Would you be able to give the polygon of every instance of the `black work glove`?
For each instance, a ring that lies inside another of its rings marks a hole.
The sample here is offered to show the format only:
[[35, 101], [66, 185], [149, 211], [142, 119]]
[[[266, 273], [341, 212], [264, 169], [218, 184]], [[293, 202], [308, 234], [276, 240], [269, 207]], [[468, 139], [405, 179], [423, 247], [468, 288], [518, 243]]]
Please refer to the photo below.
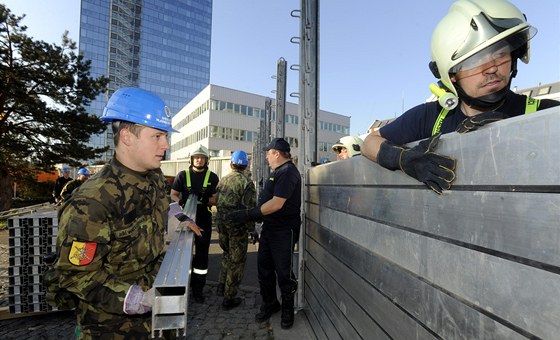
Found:
[[259, 240], [259, 234], [255, 231], [251, 231], [253, 232], [249, 232], [249, 239], [252, 245], [256, 244]]
[[390, 170], [395, 170], [399, 169], [408, 175], [424, 183], [431, 189], [440, 195], [443, 190], [449, 190], [455, 178], [455, 172], [456, 160], [452, 158], [433, 152], [437, 145], [441, 134], [437, 134], [421, 142], [413, 148], [408, 148], [396, 145], [387, 140], [382, 143], [377, 158], [378, 164]]
[[493, 111], [489, 111], [491, 112], [486, 112], [480, 113], [474, 116], [465, 119], [457, 126], [456, 132], [461, 133], [465, 133], [476, 130], [480, 127], [490, 123], [510, 117], [502, 112]]
[[229, 219], [239, 224], [244, 224], [249, 221], [254, 221], [259, 220], [263, 217], [260, 207], [254, 207], [256, 208], [239, 210], [231, 212], [228, 216], [228, 220]]

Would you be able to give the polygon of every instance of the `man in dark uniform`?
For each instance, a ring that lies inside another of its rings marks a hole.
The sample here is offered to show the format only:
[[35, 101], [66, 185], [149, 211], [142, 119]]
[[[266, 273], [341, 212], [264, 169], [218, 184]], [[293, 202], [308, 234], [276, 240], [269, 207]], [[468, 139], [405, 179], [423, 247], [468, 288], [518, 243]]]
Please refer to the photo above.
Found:
[[54, 188], [52, 194], [54, 203], [58, 203], [61, 202], [62, 198], [61, 197], [61, 193], [65, 185], [69, 182], [73, 180], [69, 175], [70, 173], [70, 168], [66, 167], [65, 167], [61, 169], [62, 175], [63, 176], [59, 176], [55, 182]]
[[[458, 132], [465, 133], [491, 122], [533, 112], [560, 105], [560, 102], [549, 99], [538, 100], [510, 91], [510, 85], [517, 72], [517, 59], [528, 64], [530, 54], [529, 41], [536, 33], [536, 29], [527, 22], [524, 14], [507, 0], [457, 0], [451, 7], [448, 14], [441, 20], [432, 35], [430, 70], [439, 81], [439, 87], [432, 83], [432, 92], [439, 97], [438, 101], [423, 103], [409, 110], [392, 122], [367, 136], [362, 147], [362, 155], [390, 170], [399, 170], [420, 181], [439, 194], [444, 190], [449, 190], [455, 178], [455, 159], [433, 152], [437, 145], [440, 133]], [[413, 148], [403, 147], [404, 143], [429, 138]]]
[[223, 308], [227, 310], [238, 306], [242, 301], [241, 297], [236, 297], [244, 272], [247, 257], [248, 239], [248, 232], [254, 237], [255, 223], [251, 222], [239, 223], [239, 221], [229, 219], [229, 213], [244, 208], [252, 208], [256, 206], [256, 190], [253, 182], [250, 177], [250, 172], [246, 171], [249, 163], [246, 152], [238, 150], [232, 154], [230, 165], [232, 172], [222, 178], [217, 188], [217, 204], [218, 212], [216, 216], [216, 224], [219, 234], [219, 244], [223, 251], [218, 282], [218, 295], [223, 295], [224, 299], [222, 304]]
[[178, 173], [173, 183], [171, 193], [171, 199], [184, 206], [190, 194], [196, 194], [198, 197], [198, 202], [196, 216], [196, 223], [203, 231], [201, 236], [195, 237], [195, 244], [191, 275], [191, 284], [194, 300], [199, 303], [204, 303], [203, 287], [205, 286], [208, 269], [208, 256], [212, 230], [212, 217], [211, 206], [216, 205], [216, 189], [219, 180], [217, 175], [208, 169], [209, 155], [208, 151], [204, 146], [200, 145], [191, 155], [191, 164], [188, 171], [182, 171]]
[[[292, 270], [292, 263], [294, 247], [299, 238], [301, 219], [301, 175], [291, 160], [290, 145], [282, 138], [274, 138], [265, 149], [268, 163], [273, 171], [265, 183], [256, 208], [237, 211], [230, 214], [231, 219], [242, 221], [263, 219], [263, 223], [258, 252], [258, 276], [263, 304], [256, 316], [256, 322], [266, 321], [274, 313], [282, 309], [281, 322], [281, 327], [287, 329], [292, 327], [294, 320], [294, 297], [297, 287], [297, 281]], [[282, 296], [282, 307], [277, 299], [276, 288], [276, 277]]]
[[[153, 300], [153, 284], [163, 259], [165, 246], [164, 235], [168, 217], [167, 212], [170, 202], [165, 190], [165, 179], [159, 167], [168, 147], [167, 132], [177, 132], [172, 129], [169, 109], [159, 97], [147, 91], [137, 88], [121, 88], [111, 96], [101, 118], [104, 122], [111, 122], [114, 136], [115, 154], [108, 164], [103, 167], [97, 175], [83, 184], [59, 210], [59, 231], [57, 237], [57, 251], [59, 255], [54, 265], [58, 275], [58, 286], [75, 296], [79, 339], [148, 339], [151, 335], [151, 307]], [[188, 227], [200, 235], [197, 225], [187, 222]]]

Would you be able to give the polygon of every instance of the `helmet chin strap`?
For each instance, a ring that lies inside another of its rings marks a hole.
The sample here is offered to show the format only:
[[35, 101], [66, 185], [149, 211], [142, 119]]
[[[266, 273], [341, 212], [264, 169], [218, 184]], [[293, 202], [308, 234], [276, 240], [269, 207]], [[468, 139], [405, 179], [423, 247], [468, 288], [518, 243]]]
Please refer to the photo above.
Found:
[[511, 78], [507, 86], [500, 90], [496, 92], [483, 96], [476, 98], [470, 96], [465, 93], [463, 89], [458, 86], [456, 86], [459, 96], [464, 103], [471, 107], [480, 111], [491, 111], [498, 108], [502, 105], [509, 90], [511, 82]]

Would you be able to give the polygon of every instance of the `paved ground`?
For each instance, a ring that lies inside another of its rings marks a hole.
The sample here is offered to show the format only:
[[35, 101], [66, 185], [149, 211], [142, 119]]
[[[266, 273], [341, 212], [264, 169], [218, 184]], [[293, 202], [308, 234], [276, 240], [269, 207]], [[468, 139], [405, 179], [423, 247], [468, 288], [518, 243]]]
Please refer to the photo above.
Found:
[[[296, 339], [300, 340], [315, 339], [304, 313], [300, 312], [296, 314], [294, 326], [291, 330], [283, 330], [280, 326], [280, 313], [276, 313], [270, 321], [258, 324], [254, 320], [254, 316], [258, 312], [261, 301], [256, 276], [256, 246], [250, 246], [244, 279], [238, 296], [242, 297], [244, 301], [240, 306], [229, 311], [224, 311], [221, 307], [222, 298], [216, 296], [217, 278], [219, 270], [220, 250], [213, 234], [213, 244], [211, 245], [208, 281], [204, 291], [206, 298], [205, 304], [190, 303], [188, 313], [187, 339], [213, 340], [218, 339]], [[18, 314], [9, 314], [6, 310], [5, 298], [0, 294], [0, 318], [0, 339], [69, 339], [73, 338], [75, 323], [75, 318], [72, 311], [22, 315]], [[4, 257], [8, 254], [0, 252], [0, 257]], [[0, 231], [0, 240], [2, 239], [4, 231]]]

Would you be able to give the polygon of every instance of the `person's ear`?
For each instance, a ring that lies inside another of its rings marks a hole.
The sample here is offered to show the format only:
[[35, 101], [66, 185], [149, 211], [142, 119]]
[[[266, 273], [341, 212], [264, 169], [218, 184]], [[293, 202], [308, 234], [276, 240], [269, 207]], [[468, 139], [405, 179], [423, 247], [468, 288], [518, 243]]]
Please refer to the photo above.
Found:
[[132, 133], [129, 129], [124, 128], [119, 131], [120, 136], [119, 137], [120, 141], [126, 145], [128, 146], [131, 145], [132, 141], [133, 134]]

